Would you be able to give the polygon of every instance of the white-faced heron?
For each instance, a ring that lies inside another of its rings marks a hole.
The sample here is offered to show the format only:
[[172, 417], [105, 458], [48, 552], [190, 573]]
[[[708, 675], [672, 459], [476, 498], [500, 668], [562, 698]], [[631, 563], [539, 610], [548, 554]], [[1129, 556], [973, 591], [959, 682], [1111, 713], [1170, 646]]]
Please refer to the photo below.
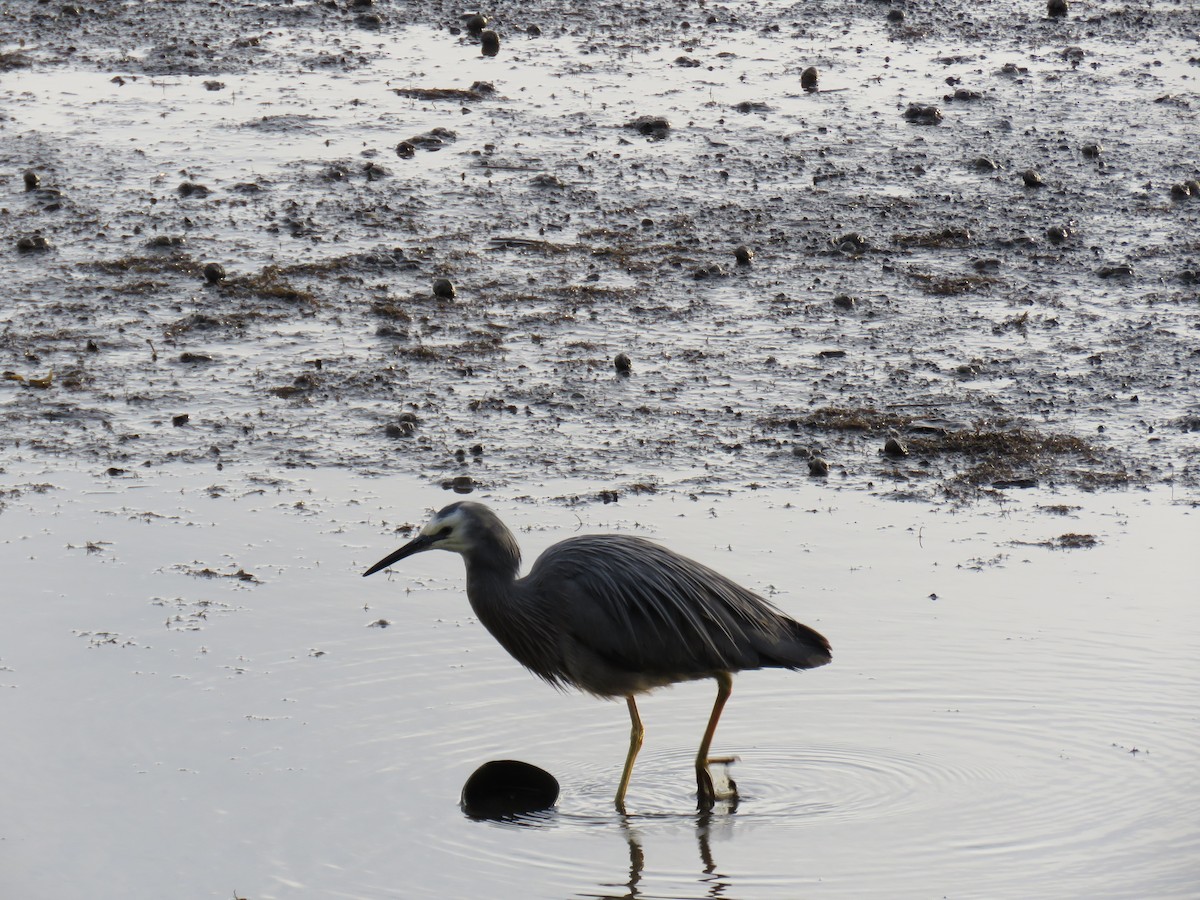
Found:
[[582, 535], [563, 540], [544, 551], [524, 578], [519, 578], [520, 552], [515, 536], [487, 506], [472, 502], [458, 502], [441, 509], [415, 538], [365, 571], [368, 576], [416, 553], [436, 548], [460, 553], [466, 565], [468, 602], [483, 625], [518, 662], [555, 687], [573, 686], [602, 698], [625, 697], [632, 722], [630, 745], [616, 796], [617, 809], [624, 812], [624, 798], [644, 733], [634, 696], [676, 682], [712, 677], [718, 682], [718, 694], [695, 762], [699, 807], [710, 809], [716, 797], [707, 757], [721, 712], [731, 692], [733, 672], [763, 668], [808, 669], [831, 661], [829, 642], [816, 631], [782, 614], [769, 602], [709, 568], [643, 538], [624, 535]]

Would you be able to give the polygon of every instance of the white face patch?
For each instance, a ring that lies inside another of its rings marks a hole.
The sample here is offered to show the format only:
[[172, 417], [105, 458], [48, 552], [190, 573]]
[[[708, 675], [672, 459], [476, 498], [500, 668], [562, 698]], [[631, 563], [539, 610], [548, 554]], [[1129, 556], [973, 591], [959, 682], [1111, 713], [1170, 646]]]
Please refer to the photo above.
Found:
[[460, 509], [456, 509], [446, 515], [436, 515], [421, 530], [421, 536], [436, 538], [436, 543], [432, 544], [432, 549], [442, 549], [454, 552], [461, 552], [464, 548], [465, 515]]

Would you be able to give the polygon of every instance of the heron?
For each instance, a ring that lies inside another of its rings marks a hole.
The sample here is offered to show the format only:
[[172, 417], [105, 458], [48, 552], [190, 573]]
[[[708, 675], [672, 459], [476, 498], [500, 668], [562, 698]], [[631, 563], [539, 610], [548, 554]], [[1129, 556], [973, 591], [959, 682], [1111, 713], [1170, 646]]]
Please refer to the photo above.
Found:
[[626, 793], [645, 734], [635, 697], [671, 683], [714, 678], [718, 692], [695, 760], [698, 808], [711, 809], [718, 798], [709, 767], [711, 745], [736, 672], [763, 668], [810, 669], [831, 662], [830, 644], [819, 632], [786, 616], [770, 602], [706, 566], [642, 537], [619, 534], [589, 534], [570, 537], [544, 550], [524, 577], [519, 577], [521, 553], [515, 536], [488, 506], [465, 500], [440, 509], [414, 538], [363, 572], [365, 578], [419, 552], [438, 549], [459, 553], [465, 562], [467, 598], [479, 621], [518, 662], [557, 689], [573, 687], [603, 699], [625, 698], [632, 726], [628, 751], [615, 799], [616, 810], [624, 814]]

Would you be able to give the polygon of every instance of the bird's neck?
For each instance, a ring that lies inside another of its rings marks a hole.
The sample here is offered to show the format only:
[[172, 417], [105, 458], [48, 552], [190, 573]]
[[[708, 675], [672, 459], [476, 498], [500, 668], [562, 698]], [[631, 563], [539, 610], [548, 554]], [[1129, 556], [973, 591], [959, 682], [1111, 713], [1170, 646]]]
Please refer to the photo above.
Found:
[[466, 576], [468, 597], [475, 612], [490, 627], [488, 620], [493, 611], [507, 606], [506, 600], [513, 591], [518, 569], [516, 562], [500, 565], [493, 559], [483, 563], [476, 559], [466, 558]]

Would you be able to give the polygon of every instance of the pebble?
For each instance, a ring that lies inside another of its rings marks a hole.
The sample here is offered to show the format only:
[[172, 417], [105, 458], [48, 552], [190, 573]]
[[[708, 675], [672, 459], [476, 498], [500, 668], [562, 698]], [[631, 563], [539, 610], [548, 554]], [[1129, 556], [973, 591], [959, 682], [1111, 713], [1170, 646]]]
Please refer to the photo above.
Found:
[[38, 174], [32, 170], [27, 170], [24, 174], [23, 178], [25, 191], [33, 191], [39, 186], [41, 180]]
[[16, 243], [16, 248], [19, 253], [43, 253], [48, 252], [51, 248], [50, 242], [43, 236], [39, 234], [21, 236]]
[[433, 278], [432, 289], [434, 296], [444, 299], [454, 299], [457, 293], [455, 285], [450, 279], [442, 277]]
[[816, 477], [827, 477], [829, 470], [829, 465], [827, 461], [821, 457], [817, 456], [812, 456], [808, 462], [808, 467], [810, 475]]
[[922, 125], [935, 125], [941, 122], [944, 117], [940, 108], [933, 104], [910, 103], [904, 113], [905, 119], [915, 124]]
[[1047, 12], [1049, 17], [1063, 17], [1067, 15], [1068, 11], [1068, 0], [1048, 0], [1047, 7]]
[[613, 361], [614, 367], [619, 376], [630, 376], [632, 369], [632, 365], [630, 357], [625, 352], [620, 352], [615, 356]]
[[818, 89], [819, 74], [817, 68], [813, 66], [809, 66], [802, 71], [800, 82], [802, 88], [806, 91], [815, 93]]
[[215, 284], [224, 280], [227, 276], [226, 270], [221, 264], [214, 262], [209, 262], [203, 266], [203, 274], [206, 281], [211, 284]]
[[753, 262], [755, 255], [753, 250], [749, 247], [745, 245], [741, 245], [734, 249], [734, 255], [736, 260], [739, 265], [749, 265]]
[[412, 436], [416, 430], [416, 425], [410, 422], [402, 421], [398, 423], [388, 423], [384, 429], [386, 436], [393, 438], [406, 438]]
[[884, 454], [890, 457], [895, 458], [907, 457], [909, 454], [907, 447], [897, 438], [893, 436], [886, 439], [883, 450]]
[[865, 237], [855, 231], [834, 239], [831, 243], [838, 251], [849, 256], [859, 256], [869, 248], [869, 244]]
[[666, 137], [671, 127], [668, 119], [662, 116], [644, 115], [625, 123], [625, 127], [634, 129], [643, 135], [659, 140]]
[[481, 42], [481, 51], [483, 55], [493, 57], [498, 54], [500, 46], [500, 42], [498, 34], [494, 31], [490, 30], [485, 30], [480, 34]]
[[1080, 150], [1082, 154], [1085, 158], [1095, 159], [1099, 157], [1103, 151], [1102, 145], [1095, 143], [1083, 144]]
[[1021, 173], [1022, 180], [1026, 186], [1031, 188], [1044, 186], [1044, 182], [1040, 174], [1036, 170], [1031, 168]]
[[183, 197], [193, 197], [202, 198], [207, 196], [211, 193], [211, 189], [204, 185], [193, 182], [182, 182], [177, 189], [178, 193]]
[[1046, 236], [1052, 243], [1057, 244], [1062, 243], [1069, 238], [1071, 233], [1068, 227], [1056, 225], [1048, 228], [1046, 232]]

